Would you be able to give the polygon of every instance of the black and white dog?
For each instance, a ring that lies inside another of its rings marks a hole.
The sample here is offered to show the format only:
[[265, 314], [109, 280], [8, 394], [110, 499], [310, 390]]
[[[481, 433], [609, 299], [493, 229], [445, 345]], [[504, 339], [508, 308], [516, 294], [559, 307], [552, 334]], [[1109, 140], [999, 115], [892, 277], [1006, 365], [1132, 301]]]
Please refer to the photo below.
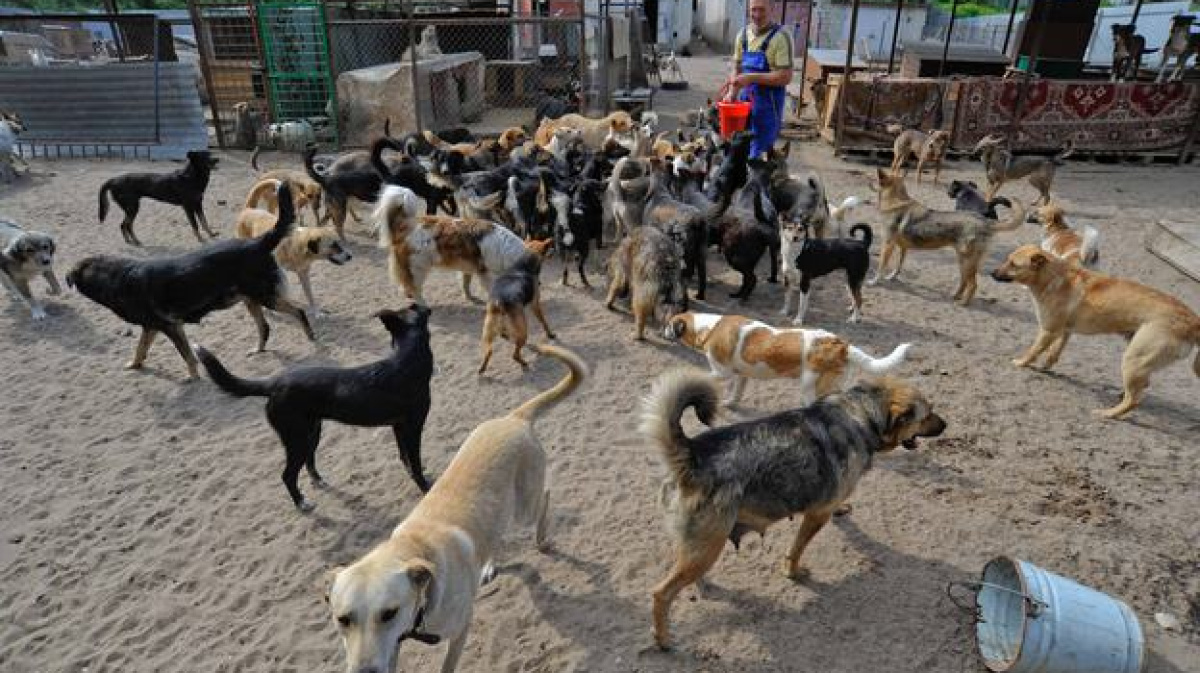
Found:
[[57, 295], [62, 291], [52, 267], [56, 244], [48, 234], [29, 232], [12, 222], [0, 219], [0, 282], [13, 297], [21, 299], [29, 306], [33, 320], [41, 320], [48, 317], [42, 305], [33, 295], [30, 289], [30, 280], [42, 275], [50, 287], [50, 294]]
[[391, 353], [381, 360], [357, 367], [300, 366], [289, 369], [270, 379], [256, 380], [242, 379], [230, 373], [215, 356], [200, 347], [197, 353], [210, 377], [226, 393], [239, 397], [267, 397], [266, 416], [286, 450], [286, 464], [282, 479], [296, 507], [304, 513], [316, 507], [299, 490], [297, 482], [301, 468], [305, 468], [315, 485], [325, 485], [314, 461], [323, 422], [327, 419], [358, 427], [392, 426], [401, 458], [416, 485], [425, 493], [431, 487], [424, 475], [420, 456], [422, 433], [431, 403], [429, 384], [433, 369], [433, 357], [429, 342], [428, 320], [431, 310], [415, 304], [404, 311], [383, 310], [376, 315], [391, 335]]
[[141, 198], [149, 198], [173, 205], [181, 206], [196, 237], [201, 243], [205, 242], [197, 226], [201, 224], [209, 237], [216, 239], [219, 234], [210, 228], [203, 210], [203, 197], [209, 182], [211, 172], [219, 160], [205, 150], [187, 152], [187, 164], [184, 168], [169, 174], [141, 173], [130, 173], [107, 180], [102, 186], [99, 193], [99, 221], [104, 222], [109, 208], [108, 194], [124, 212], [125, 216], [120, 226], [125, 242], [137, 246], [142, 245], [133, 230], [133, 223], [139, 211]]
[[[871, 228], [865, 224], [857, 224], [850, 228], [850, 238], [812, 238], [805, 223], [787, 222], [782, 225], [781, 253], [785, 287], [785, 300], [781, 315], [794, 315], [793, 324], [802, 326], [807, 311], [812, 281], [840, 269], [846, 271], [846, 283], [852, 299], [850, 322], [861, 321], [862, 297], [861, 289], [870, 266], [869, 252], [873, 237]], [[855, 236], [861, 231], [861, 238]]]
[[995, 209], [995, 205], [1001, 205], [1007, 208], [1012, 209], [1011, 202], [1006, 197], [996, 197], [989, 202], [975, 182], [954, 180], [950, 183], [947, 194], [955, 200], [955, 210], [974, 212], [994, 220], [999, 218]]

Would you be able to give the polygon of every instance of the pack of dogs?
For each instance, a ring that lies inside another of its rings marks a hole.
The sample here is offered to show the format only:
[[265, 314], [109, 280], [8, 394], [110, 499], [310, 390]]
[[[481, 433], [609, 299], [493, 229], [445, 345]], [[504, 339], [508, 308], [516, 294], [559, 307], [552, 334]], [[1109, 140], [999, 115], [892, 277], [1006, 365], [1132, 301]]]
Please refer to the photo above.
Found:
[[[804, 549], [851, 495], [878, 455], [942, 435], [949, 426], [919, 389], [897, 377], [913, 346], [902, 342], [881, 358], [808, 321], [809, 296], [820, 279], [841, 271], [850, 299], [849, 322], [864, 320], [864, 287], [898, 277], [908, 251], [953, 249], [961, 276], [954, 298], [969, 305], [993, 240], [1024, 225], [1028, 209], [1017, 199], [997, 196], [1003, 185], [1027, 177], [1040, 196], [1034, 218], [1043, 227], [1041, 244], [1019, 247], [990, 276], [1030, 288], [1040, 328], [1034, 344], [1014, 364], [1052, 368], [1072, 334], [1122, 333], [1130, 341], [1122, 363], [1124, 397], [1103, 415], [1119, 418], [1140, 404], [1152, 374], [1200, 348], [1200, 318], [1181, 302], [1150, 287], [1098, 273], [1100, 234], [1093, 226], [1074, 227], [1049, 190], [1071, 147], [1051, 158], [1014, 154], [996, 137], [978, 144], [987, 187], [955, 179], [947, 187], [954, 209], [933, 208], [908, 193], [903, 168], [912, 155], [938, 179], [948, 140], [944, 132], [895, 129], [895, 162], [872, 177], [873, 199], [853, 195], [832, 203], [818, 174], [793, 171], [789, 144], [752, 158], [748, 132], [720, 136], [712, 109], [695, 111], [692, 130], [659, 134], [656, 118], [619, 112], [593, 119], [546, 100], [531, 131], [516, 126], [490, 139], [463, 130], [392, 137], [389, 128], [366, 150], [321, 157], [309, 146], [301, 168], [258, 171], [230, 238], [218, 242], [204, 215], [203, 197], [217, 160], [205, 151], [190, 152], [185, 167], [166, 174], [132, 173], [105, 180], [99, 192], [101, 222], [112, 199], [126, 214], [120, 226], [126, 244], [141, 246], [132, 226], [144, 198], [182, 207], [201, 248], [151, 259], [93, 255], [77, 263], [66, 276], [67, 285], [142, 331], [128, 368], [141, 369], [158, 334], [168, 337], [195, 378], [200, 367], [231, 398], [265, 398], [265, 415], [285, 451], [282, 482], [295, 509], [309, 513], [317, 506], [298, 487], [302, 470], [317, 488], [327, 483], [315, 464], [324, 422], [392, 429], [401, 462], [423, 497], [387, 540], [330, 578], [327, 600], [351, 672], [395, 670], [403, 642], [448, 643], [442, 671], [453, 671], [463, 652], [478, 588], [491, 580], [498, 551], [511, 523], [532, 526], [539, 548], [550, 540], [546, 454], [533, 423], [578, 390], [590, 374], [587, 362], [566, 347], [530, 342], [529, 312], [554, 341], [540, 276], [548, 259], [561, 258], [561, 285], [569, 286], [572, 266], [586, 289], [590, 255], [607, 247], [605, 307], [628, 301], [636, 341], [652, 336], [704, 355], [709, 371], [673, 370], [659, 376], [642, 404], [640, 432], [666, 467], [658, 498], [676, 551], [673, 566], [651, 592], [653, 639], [660, 648], [670, 646], [669, 611], [678, 594], [710, 571], [725, 547], [786, 518], [803, 517], [782, 569], [800, 579]], [[238, 377], [214, 353], [191, 343], [183, 329], [216, 311], [243, 304], [258, 329], [255, 351], [265, 351], [270, 333], [266, 311], [286, 317], [315, 342], [319, 309], [310, 278], [318, 261], [339, 267], [353, 261], [346, 219], [359, 220], [386, 254], [390, 279], [408, 300], [405, 308], [374, 313], [390, 343], [378, 360], [354, 367], [297, 365], [261, 380]], [[435, 363], [425, 285], [434, 270], [458, 272], [465, 301], [474, 302], [473, 279], [483, 286], [479, 375], [488, 372], [496, 338], [511, 341], [513, 362], [526, 369], [525, 349], [565, 366], [566, 377], [517, 408], [474, 429], [437, 480], [425, 473], [421, 452]], [[57, 295], [54, 239], [0, 220], [0, 282], [40, 320], [48, 316], [29, 287], [41, 275]], [[766, 256], [771, 284], [782, 278], [784, 328], [749, 316], [704, 311], [713, 246], [740, 279], [729, 296], [744, 303], [757, 288], [757, 270]], [[720, 408], [740, 406], [748, 379], [785, 380], [797, 393], [778, 413], [718, 427]], [[855, 217], [869, 201], [882, 217], [878, 230]], [[680, 421], [689, 408], [708, 430], [688, 435]], [[285, 271], [296, 275], [306, 302], [291, 298]], [[881, 243], [874, 276], [868, 280], [874, 241]]]

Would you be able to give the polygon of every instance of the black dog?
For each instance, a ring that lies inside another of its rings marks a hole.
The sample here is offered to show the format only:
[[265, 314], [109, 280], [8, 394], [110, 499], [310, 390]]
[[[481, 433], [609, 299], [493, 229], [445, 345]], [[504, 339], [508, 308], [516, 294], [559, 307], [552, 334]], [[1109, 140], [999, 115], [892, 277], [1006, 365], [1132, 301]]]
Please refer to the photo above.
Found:
[[[592, 240], [599, 246], [603, 228], [603, 197], [607, 186], [605, 181], [584, 178], [577, 186], [572, 199], [568, 218], [569, 232], [562, 232], [559, 237], [564, 243], [566, 249], [574, 251], [576, 257], [578, 273], [581, 281], [585, 287], [591, 287], [585, 272], [585, 264], [589, 255]], [[562, 283], [567, 286], [569, 275], [569, 266], [564, 254]]]
[[778, 227], [778, 212], [770, 198], [770, 163], [755, 159], [748, 162], [749, 170], [746, 185], [737, 194], [730, 208], [718, 218], [709, 218], [710, 222], [716, 222], [716, 229], [709, 232], [709, 241], [718, 243], [727, 263], [742, 276], [741, 286], [730, 298], [746, 300], [757, 285], [755, 270], [764, 253], [769, 253], [770, 271], [768, 282], [777, 283], [779, 251], [781, 243]]
[[169, 174], [133, 173], [123, 175], [107, 180], [102, 186], [99, 193], [99, 221], [104, 222], [109, 208], [108, 194], [126, 214], [120, 228], [126, 243], [138, 246], [142, 245], [134, 233], [132, 226], [140, 208], [140, 199], [147, 198], [182, 207], [196, 237], [201, 243], [205, 242], [199, 231], [198, 222], [212, 239], [219, 235], [210, 228], [203, 210], [203, 197], [209, 182], [211, 171], [219, 161], [204, 150], [187, 152], [187, 165], [182, 169]]
[[727, 208], [732, 200], [736, 191], [745, 185], [749, 177], [748, 163], [751, 146], [754, 137], [752, 133], [740, 131], [735, 133], [731, 141], [722, 145], [723, 159], [711, 181], [707, 193], [709, 200]]
[[354, 214], [349, 209], [349, 199], [352, 197], [366, 203], [373, 203], [377, 198], [382, 185], [383, 179], [372, 163], [370, 153], [362, 151], [351, 152], [340, 156], [327, 167], [325, 171], [319, 171], [315, 169], [316, 146], [309, 146], [303, 156], [305, 168], [309, 176], [322, 187], [327, 209], [326, 216], [330, 218], [340, 238], [345, 241], [344, 228], [347, 214]]
[[262, 237], [217, 242], [183, 255], [149, 260], [137, 260], [104, 256], [90, 257], [79, 262], [66, 277], [68, 285], [76, 288], [86, 297], [106, 307], [125, 321], [143, 328], [129, 369], [140, 369], [155, 338], [160, 332], [168, 337], [186, 362], [191, 378], [197, 376], [196, 361], [183, 327], [187, 323], [197, 323], [210, 312], [228, 308], [243, 301], [258, 325], [260, 351], [264, 349], [269, 335], [269, 328], [262, 311], [263, 306], [297, 318], [311, 341], [315, 338], [305, 312], [287, 299], [285, 278], [272, 253], [292, 229], [295, 215], [289, 187], [285, 181], [278, 189], [279, 214], [276, 226]]
[[428, 320], [430, 309], [414, 305], [403, 311], [381, 311], [376, 315], [391, 334], [393, 351], [387, 358], [357, 367], [301, 366], [292, 368], [270, 379], [248, 380], [234, 376], [210, 352], [198, 348], [198, 355], [210, 377], [225, 392], [238, 397], [268, 397], [266, 412], [268, 420], [285, 447], [286, 463], [282, 479], [296, 507], [304, 513], [316, 507], [304, 497], [297, 485], [300, 469], [305, 467], [315, 485], [323, 486], [324, 482], [316, 467], [315, 458], [323, 421], [327, 419], [359, 427], [392, 426], [402, 460], [422, 493], [431, 488], [423, 473], [420, 454], [422, 433], [431, 402], [429, 382], [433, 371], [433, 357], [429, 342]]
[[453, 190], [431, 184], [428, 179], [428, 173], [421, 165], [411, 158], [398, 163], [386, 163], [383, 158], [383, 151], [388, 150], [404, 152], [404, 143], [399, 140], [384, 137], [376, 140], [371, 149], [371, 163], [385, 183], [406, 187], [426, 202], [426, 214], [431, 216], [436, 214], [437, 208], [441, 207], [447, 214], [452, 215], [457, 213]]
[[[808, 307], [811, 282], [815, 279], [829, 274], [839, 269], [845, 269], [847, 285], [853, 300], [850, 322], [858, 322], [861, 318], [862, 297], [861, 289], [870, 265], [869, 252], [873, 237], [872, 229], [867, 224], [857, 224], [850, 228], [851, 238], [810, 238], [805, 223], [783, 224], [782, 239], [782, 252], [786, 298], [782, 314], [789, 315], [795, 312], [794, 324], [802, 325]], [[855, 233], [862, 231], [862, 238], [856, 238]], [[797, 311], [797, 298], [800, 304]]]
[[948, 195], [955, 200], [955, 209], [961, 211], [975, 212], [991, 219], [998, 219], [998, 215], [995, 209], [995, 205], [1002, 205], [1008, 209], [1012, 208], [1011, 202], [1005, 197], [997, 197], [988, 202], [975, 182], [954, 180], [949, 184]]

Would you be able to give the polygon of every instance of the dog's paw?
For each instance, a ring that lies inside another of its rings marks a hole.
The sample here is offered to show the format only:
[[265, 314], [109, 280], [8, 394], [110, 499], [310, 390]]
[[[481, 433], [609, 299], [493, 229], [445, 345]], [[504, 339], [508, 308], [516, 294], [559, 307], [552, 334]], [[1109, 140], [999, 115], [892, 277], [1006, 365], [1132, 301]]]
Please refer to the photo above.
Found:
[[881, 279], [877, 276], [867, 279], [866, 284], [869, 286], [873, 286], [878, 285]]
[[488, 584], [493, 581], [497, 574], [496, 568], [493, 563], [489, 561], [485, 565], [480, 574], [480, 587], [486, 586]]
[[34, 321], [38, 321], [45, 320], [48, 316], [47, 312], [43, 308], [39, 307], [33, 307], [31, 310], [31, 317]]
[[1013, 365], [1019, 368], [1026, 368], [1030, 367], [1031, 361], [1025, 358], [1018, 358], [1011, 361]]
[[781, 565], [781, 570], [786, 577], [794, 582], [805, 582], [810, 576], [809, 570], [800, 566], [794, 566], [790, 561], [784, 560]]
[[296, 504], [297, 510], [302, 514], [308, 514], [314, 511], [316, 507], [316, 504], [302, 497], [300, 502]]
[[128, 361], [124, 366], [125, 369], [134, 371], [143, 369], [143, 363], [135, 361]]

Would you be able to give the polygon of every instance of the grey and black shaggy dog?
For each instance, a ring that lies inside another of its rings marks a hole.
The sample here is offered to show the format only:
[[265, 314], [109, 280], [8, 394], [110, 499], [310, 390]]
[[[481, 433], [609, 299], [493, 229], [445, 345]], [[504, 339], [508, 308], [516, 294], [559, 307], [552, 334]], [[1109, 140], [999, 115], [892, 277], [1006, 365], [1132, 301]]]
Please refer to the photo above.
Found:
[[995, 207], [999, 205], [1012, 209], [1011, 201], [1004, 197], [998, 197], [988, 200], [975, 182], [954, 180], [950, 184], [947, 191], [948, 196], [955, 200], [955, 210], [978, 213], [996, 221], [999, 217]]
[[728, 539], [736, 546], [746, 532], [764, 533], [769, 524], [803, 513], [804, 519], [782, 567], [788, 576], [796, 580], [802, 576], [799, 561], [807, 545], [854, 490], [857, 483], [870, 467], [875, 454], [901, 446], [915, 450], [919, 437], [939, 436], [947, 425], [916, 388], [895, 378], [863, 383], [804, 408], [718, 428], [688, 438], [679, 422], [686, 409], [693, 408], [700, 422], [711, 427], [720, 404], [719, 384], [705, 373], [682, 370], [661, 376], [643, 406], [642, 434], [658, 448], [669, 473], [659, 494], [676, 547], [675, 562], [667, 577], [653, 589], [653, 629], [657, 646], [668, 647], [668, 611], [681, 589], [699, 580], [716, 563]]
[[286, 279], [272, 252], [293, 228], [295, 213], [289, 186], [283, 181], [277, 192], [279, 211], [276, 227], [258, 238], [221, 241], [182, 255], [146, 260], [101, 256], [84, 258], [67, 274], [66, 283], [93, 301], [106, 307], [126, 322], [143, 327], [133, 358], [126, 368], [140, 369], [155, 338], [160, 332], [168, 337], [185, 361], [191, 378], [197, 377], [197, 361], [184, 331], [184, 324], [197, 323], [210, 313], [243, 302], [255, 320], [259, 334], [259, 350], [263, 350], [269, 336], [269, 327], [263, 314], [263, 307], [297, 318], [309, 340], [316, 340], [305, 312], [286, 297]]
[[665, 308], [666, 318], [687, 310], [688, 300], [682, 277], [683, 261], [681, 246], [666, 234], [653, 227], [640, 227], [622, 241], [616, 252], [609, 259], [610, 284], [605, 307], [613, 311], [616, 298], [630, 295], [630, 305], [635, 321], [635, 340], [643, 341], [646, 323], [658, 314], [660, 305]]
[[27, 231], [16, 224], [5, 220], [0, 220], [0, 282], [15, 298], [19, 298], [29, 305], [33, 320], [43, 320], [47, 315], [41, 303], [31, 294], [30, 281], [37, 276], [43, 276], [50, 287], [50, 294], [57, 295], [62, 291], [52, 267], [56, 246], [53, 238], [46, 234]]

